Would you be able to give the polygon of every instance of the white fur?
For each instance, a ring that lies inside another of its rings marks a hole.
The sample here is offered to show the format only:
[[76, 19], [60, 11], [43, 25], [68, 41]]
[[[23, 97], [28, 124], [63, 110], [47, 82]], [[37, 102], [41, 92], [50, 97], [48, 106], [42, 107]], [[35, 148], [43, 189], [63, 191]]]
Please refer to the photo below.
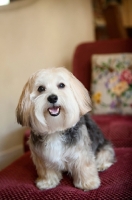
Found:
[[[39, 145], [35, 145], [31, 135], [29, 142], [30, 147], [33, 161], [36, 166], [38, 177], [36, 184], [39, 189], [45, 189], [52, 188], [59, 184], [62, 177], [62, 171], [68, 170], [72, 174], [74, 183], [75, 186], [82, 189], [87, 190], [98, 188], [100, 184], [100, 180], [98, 174], [96, 164], [99, 165], [99, 160], [102, 159], [104, 163], [105, 157], [109, 155], [107, 154], [104, 155], [103, 160], [99, 154], [96, 162], [93, 152], [91, 148], [91, 142], [85, 124], [80, 127], [80, 139], [77, 143], [77, 145], [70, 145], [72, 146], [65, 145], [65, 139], [64, 134], [66, 129], [73, 127], [79, 121], [81, 116], [84, 115], [91, 110], [91, 103], [88, 92], [81, 82], [73, 76], [74, 75], [64, 68], [52, 68], [50, 69], [44, 69], [37, 72], [32, 75], [29, 79], [24, 88], [19, 101], [17, 108], [17, 119], [20, 124], [24, 126], [29, 126], [36, 136], [42, 136], [43, 141]], [[53, 105], [61, 108], [60, 113], [56, 116], [51, 116], [48, 110], [53, 104], [47, 100], [49, 96], [53, 95], [57, 95], [58, 99]], [[45, 87], [45, 91], [41, 92], [37, 89], [41, 86]], [[63, 88], [58, 87], [61, 82], [66, 86]], [[104, 169], [108, 166], [103, 166]]]
[[[37, 72], [32, 75], [29, 79], [24, 88], [17, 108], [17, 112], [18, 122], [26, 126], [31, 126], [32, 122], [32, 129], [36, 132], [43, 133], [47, 132], [48, 134], [67, 129], [74, 125], [79, 120], [80, 116], [85, 114], [91, 110], [90, 104], [91, 104], [88, 92], [87, 91], [80, 81], [75, 78], [69, 71], [64, 68], [52, 68], [50, 69], [44, 69]], [[47, 110], [51, 105], [47, 100], [48, 96], [52, 94], [58, 95], [58, 100], [55, 106], [61, 106], [61, 110], [60, 114], [56, 117], [50, 116]], [[46, 88], [44, 92], [40, 93], [38, 91], [38, 86], [43, 86]], [[65, 88], [63, 89], [58, 88], [59, 83], [65, 83]], [[75, 91], [78, 86], [78, 93]], [[30, 121], [28, 117], [28, 116], [30, 116]]]

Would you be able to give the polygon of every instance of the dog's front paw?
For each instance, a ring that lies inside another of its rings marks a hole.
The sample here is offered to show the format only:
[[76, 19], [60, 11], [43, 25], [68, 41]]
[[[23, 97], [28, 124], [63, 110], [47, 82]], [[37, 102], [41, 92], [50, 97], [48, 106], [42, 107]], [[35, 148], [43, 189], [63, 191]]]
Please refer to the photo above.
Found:
[[36, 181], [36, 185], [40, 190], [44, 189], [48, 189], [56, 187], [59, 183], [59, 181], [51, 180], [42, 179], [38, 178]]
[[75, 182], [74, 183], [75, 187], [82, 189], [86, 191], [88, 190], [92, 190], [97, 189], [100, 185], [100, 180], [98, 176], [94, 176], [96, 177], [93, 177], [89, 179], [86, 180], [86, 179], [82, 181], [82, 180]]
[[40, 190], [44, 189], [48, 189], [56, 187], [59, 183], [61, 178], [56, 175], [57, 176], [50, 177], [50, 179], [48, 179], [38, 178], [36, 181], [36, 185]]

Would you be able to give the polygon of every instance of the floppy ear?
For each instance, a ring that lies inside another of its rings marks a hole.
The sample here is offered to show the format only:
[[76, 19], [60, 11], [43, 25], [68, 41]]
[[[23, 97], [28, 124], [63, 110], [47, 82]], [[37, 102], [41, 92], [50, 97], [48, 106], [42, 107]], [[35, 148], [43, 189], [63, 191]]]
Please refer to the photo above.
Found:
[[71, 75], [70, 82], [71, 88], [75, 97], [76, 100], [79, 106], [81, 115], [83, 115], [90, 111], [91, 111], [91, 102], [88, 91], [87, 90], [81, 82], [72, 74]]
[[20, 97], [18, 105], [16, 109], [17, 122], [23, 126], [30, 126], [30, 109], [31, 103], [30, 98], [30, 94], [29, 90], [30, 92], [29, 80], [25, 85], [23, 89], [22, 93]]

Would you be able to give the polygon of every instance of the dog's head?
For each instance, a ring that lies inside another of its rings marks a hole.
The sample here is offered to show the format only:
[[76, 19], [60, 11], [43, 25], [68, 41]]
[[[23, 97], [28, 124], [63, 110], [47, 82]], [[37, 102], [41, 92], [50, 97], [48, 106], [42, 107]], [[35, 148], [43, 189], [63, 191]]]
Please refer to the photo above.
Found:
[[19, 101], [16, 111], [17, 117], [17, 121], [23, 126], [29, 126], [33, 130], [40, 133], [46, 133], [44, 132], [52, 133], [56, 131], [60, 131], [64, 130], [73, 126], [78, 122], [80, 117], [85, 114], [91, 110], [91, 103], [88, 92], [81, 82], [70, 72], [64, 68], [51, 68], [49, 69], [43, 69], [33, 74], [29, 79], [24, 88]]

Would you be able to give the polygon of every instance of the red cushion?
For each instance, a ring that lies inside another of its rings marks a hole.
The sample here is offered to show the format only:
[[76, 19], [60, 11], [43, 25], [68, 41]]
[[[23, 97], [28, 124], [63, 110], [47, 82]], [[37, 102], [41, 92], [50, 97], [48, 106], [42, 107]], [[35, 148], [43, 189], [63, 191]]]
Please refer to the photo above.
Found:
[[116, 148], [117, 147], [132, 147], [132, 116], [113, 115], [93, 115], [92, 117], [93, 119], [98, 125], [104, 134], [106, 138], [110, 140]]
[[132, 152], [132, 148], [117, 148], [116, 150], [117, 162], [107, 170], [99, 173], [101, 180], [101, 186], [97, 190], [89, 191], [85, 192], [81, 190], [74, 187], [73, 184], [72, 179], [69, 175], [65, 173], [61, 182], [56, 188], [47, 190], [40, 191], [35, 185], [35, 180], [37, 176], [35, 168], [30, 157], [30, 152], [25, 154], [11, 165], [2, 171], [0, 173], [0, 199], [5, 200], [9, 199], [18, 200], [25, 200], [30, 199], [35, 200], [39, 199], [39, 200], [43, 199], [47, 200], [51, 199], [53, 200], [57, 199], [66, 200], [66, 199], [73, 200], [93, 199], [108, 200], [112, 199], [116, 200], [123, 199], [132, 199], [132, 163], [131, 158]]

